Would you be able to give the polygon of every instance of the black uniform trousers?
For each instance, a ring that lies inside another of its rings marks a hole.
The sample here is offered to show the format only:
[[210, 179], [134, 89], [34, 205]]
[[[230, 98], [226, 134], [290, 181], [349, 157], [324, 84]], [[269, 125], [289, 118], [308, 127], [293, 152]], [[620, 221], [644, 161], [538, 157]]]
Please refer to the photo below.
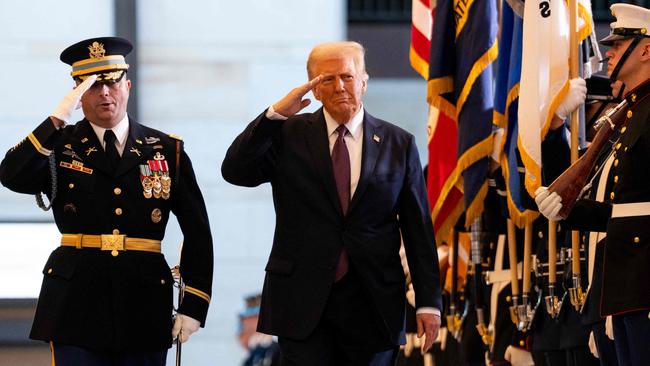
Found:
[[342, 279], [334, 284], [321, 319], [315, 329], [306, 339], [297, 340], [279, 336], [279, 342], [282, 366], [388, 366], [394, 364], [397, 354], [398, 346], [391, 344], [385, 327], [380, 324], [381, 320], [368, 293], [351, 262], [349, 270]]
[[95, 351], [87, 348], [55, 343], [51, 343], [52, 361], [52, 365], [61, 366], [164, 366], [166, 362], [167, 349], [159, 351], [124, 352], [106, 351]]
[[650, 365], [650, 346], [647, 341], [650, 340], [650, 320], [648, 317], [648, 310], [615, 315], [613, 317], [613, 325], [615, 344], [619, 365], [634, 366], [645, 366]]

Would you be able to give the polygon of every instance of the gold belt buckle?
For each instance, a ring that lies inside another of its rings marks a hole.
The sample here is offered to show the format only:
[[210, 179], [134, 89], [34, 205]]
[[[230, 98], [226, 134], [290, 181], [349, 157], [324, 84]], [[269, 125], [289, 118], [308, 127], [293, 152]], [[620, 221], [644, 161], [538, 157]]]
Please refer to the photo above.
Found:
[[119, 254], [118, 251], [124, 251], [125, 249], [124, 247], [126, 235], [102, 234], [101, 237], [101, 250], [106, 251], [111, 250], [111, 255], [115, 257]]

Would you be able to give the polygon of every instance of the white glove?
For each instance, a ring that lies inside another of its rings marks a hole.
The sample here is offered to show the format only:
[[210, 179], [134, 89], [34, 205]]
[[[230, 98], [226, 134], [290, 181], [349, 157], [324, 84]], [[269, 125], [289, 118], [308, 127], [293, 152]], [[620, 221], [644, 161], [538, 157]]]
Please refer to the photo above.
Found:
[[587, 90], [586, 83], [584, 79], [580, 78], [575, 78], [570, 80], [569, 87], [567, 94], [560, 105], [558, 107], [555, 113], [558, 117], [564, 120], [574, 111], [581, 105], [583, 104], [586, 98]]
[[511, 346], [507, 346], [504, 357], [506, 361], [510, 362], [512, 366], [534, 366], [534, 364], [531, 353], [525, 350]]
[[80, 100], [83, 94], [90, 88], [97, 78], [97, 75], [93, 74], [87, 78], [82, 83], [77, 86], [66, 95], [55, 110], [51, 115], [52, 116], [68, 124], [73, 112], [80, 107]]
[[599, 357], [596, 345], [593, 330], [590, 334], [588, 342], [588, 346], [591, 353], [595, 358], [599, 358]]
[[610, 315], [606, 317], [605, 328], [605, 332], [607, 336], [610, 340], [614, 340], [614, 333], [613, 329], [612, 316]]
[[549, 192], [547, 187], [541, 186], [536, 190], [535, 195], [535, 201], [538, 207], [540, 212], [548, 219], [554, 221], [558, 221], [562, 219], [558, 214], [562, 207], [562, 198], [558, 194], [554, 192], [550, 193]]
[[180, 336], [181, 343], [185, 343], [194, 332], [198, 331], [200, 326], [200, 322], [188, 316], [178, 313], [176, 316], [175, 322], [172, 330], [172, 334], [173, 340]]

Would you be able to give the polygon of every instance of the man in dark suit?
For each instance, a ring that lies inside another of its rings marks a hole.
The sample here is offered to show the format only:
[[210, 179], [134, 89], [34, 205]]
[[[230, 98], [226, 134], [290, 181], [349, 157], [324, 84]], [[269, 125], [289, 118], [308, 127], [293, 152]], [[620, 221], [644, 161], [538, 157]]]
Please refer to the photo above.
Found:
[[[186, 341], [190, 334], [204, 325], [210, 300], [213, 264], [212, 242], [206, 209], [189, 158], [183, 149], [180, 137], [166, 134], [139, 124], [126, 114], [131, 81], [127, 78], [128, 65], [124, 57], [133, 47], [127, 40], [115, 36], [84, 40], [69, 47], [61, 53], [61, 60], [71, 65], [76, 88], [70, 91], [55, 111], [26, 138], [7, 153], [0, 166], [0, 182], [15, 192], [38, 195], [39, 205], [46, 209], [40, 194], [44, 191], [50, 200], [55, 220], [62, 235], [59, 247], [52, 252], [43, 270], [44, 277], [30, 338], [51, 342], [53, 364], [63, 366], [108, 365], [119, 366], [164, 365], [174, 336]], [[169, 266], [161, 252], [161, 243], [171, 211], [175, 213], [184, 235], [180, 271], [185, 283], [185, 295], [174, 324], [172, 320], [173, 282]], [[72, 112], [81, 101], [85, 118], [75, 124], [69, 124]]]
[[[441, 296], [433, 231], [421, 167], [413, 136], [392, 124], [373, 117], [363, 109], [361, 100], [367, 86], [363, 46], [354, 42], [321, 44], [312, 50], [307, 65], [310, 81], [295, 89], [256, 118], [235, 140], [227, 152], [222, 168], [223, 178], [234, 184], [253, 187], [269, 181], [272, 185], [276, 217], [275, 237], [267, 266], [259, 325], [260, 332], [278, 335], [284, 365], [346, 365], [389, 364], [403, 336], [405, 279], [399, 256], [401, 230], [415, 291], [419, 334], [427, 334], [423, 349], [428, 349], [436, 336], [440, 322]], [[295, 114], [311, 102], [302, 97], [311, 90], [324, 107], [313, 113]]]

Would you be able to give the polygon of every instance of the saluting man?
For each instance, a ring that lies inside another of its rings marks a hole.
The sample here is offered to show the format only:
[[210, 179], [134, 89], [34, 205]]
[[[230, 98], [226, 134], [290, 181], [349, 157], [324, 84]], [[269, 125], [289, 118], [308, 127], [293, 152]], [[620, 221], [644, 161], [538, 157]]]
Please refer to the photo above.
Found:
[[[627, 119], [620, 129], [620, 138], [614, 144], [604, 196], [611, 202], [600, 202], [584, 199], [578, 201], [567, 219], [567, 223], [575, 228], [606, 233], [600, 312], [602, 316], [613, 315], [613, 327], [617, 358], [620, 365], [650, 365], [650, 320], [647, 315], [650, 308], [650, 283], [647, 279], [647, 269], [650, 264], [650, 166], [648, 158], [650, 154], [650, 39], [648, 33], [650, 29], [650, 10], [639, 6], [624, 4], [613, 4], [610, 9], [617, 20], [611, 24], [611, 34], [600, 42], [611, 47], [608, 52], [608, 73], [612, 82], [617, 80], [623, 83], [621, 95], [628, 101]], [[550, 219], [557, 220], [562, 204], [560, 196], [541, 187], [536, 194], [536, 200], [541, 212]]]
[[[180, 138], [143, 126], [126, 114], [131, 82], [127, 77], [128, 65], [124, 59], [133, 47], [126, 39], [112, 37], [86, 39], [69, 47], [60, 56], [62, 61], [72, 66], [71, 74], [76, 84], [53, 113], [22, 141], [8, 152], [0, 166], [0, 182], [15, 192], [37, 195], [40, 206], [44, 207], [41, 191], [48, 196], [57, 226], [62, 235], [59, 247], [52, 252], [43, 270], [44, 277], [30, 338], [50, 342], [54, 365], [165, 365], [167, 350], [176, 336], [184, 341], [205, 323], [211, 292], [213, 264], [212, 240], [205, 205], [190, 162]], [[176, 215], [184, 236], [179, 270], [187, 287], [174, 324], [172, 320], [173, 282], [169, 266], [161, 252], [161, 243], [171, 211]], [[72, 113], [81, 102], [85, 118], [75, 124], [69, 124]]]

